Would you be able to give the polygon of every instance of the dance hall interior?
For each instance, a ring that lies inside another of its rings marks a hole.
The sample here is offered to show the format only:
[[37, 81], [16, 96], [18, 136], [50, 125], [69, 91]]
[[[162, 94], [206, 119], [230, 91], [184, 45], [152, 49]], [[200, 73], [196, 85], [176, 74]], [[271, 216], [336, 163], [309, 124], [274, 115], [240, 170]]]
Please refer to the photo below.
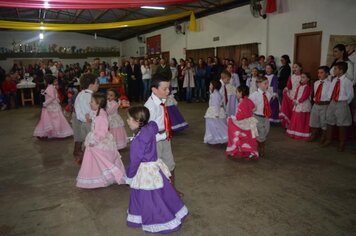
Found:
[[0, 0], [0, 236], [134, 236], [154, 234], [168, 234], [174, 236], [327, 236], [356, 235], [356, 31], [355, 22], [356, 0], [139, 0], [135, 1], [113, 0], [20, 0], [14, 1]]

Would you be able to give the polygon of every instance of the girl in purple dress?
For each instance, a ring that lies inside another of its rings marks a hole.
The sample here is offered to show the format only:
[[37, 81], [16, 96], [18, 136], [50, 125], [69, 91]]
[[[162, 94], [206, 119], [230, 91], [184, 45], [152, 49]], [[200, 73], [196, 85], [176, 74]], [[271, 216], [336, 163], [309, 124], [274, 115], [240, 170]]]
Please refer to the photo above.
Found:
[[219, 91], [221, 85], [220, 81], [212, 80], [209, 87], [210, 91], [209, 106], [204, 116], [206, 125], [205, 128], [204, 143], [211, 144], [220, 144], [227, 143], [228, 139], [228, 130], [225, 111], [223, 107], [223, 98]]
[[156, 123], [152, 121], [149, 122], [149, 111], [146, 107], [140, 106], [128, 108], [128, 117], [127, 122], [130, 128], [136, 134], [131, 144], [130, 153], [130, 164], [127, 173], [126, 183], [130, 185], [130, 199], [127, 220], [128, 227], [141, 227], [144, 231], [152, 233], [168, 233], [179, 230], [183, 220], [188, 213], [188, 210], [169, 181], [170, 173], [169, 169], [161, 160], [157, 158], [156, 141], [156, 135], [158, 132], [158, 127]]
[[270, 122], [276, 124], [276, 123], [280, 123], [279, 114], [279, 110], [278, 91], [278, 77], [274, 74], [273, 73], [273, 69], [272, 65], [268, 64], [265, 68], [266, 72], [265, 76], [268, 80], [269, 82], [269, 86], [268, 90], [269, 92], [272, 96], [270, 101], [270, 105], [272, 110], [272, 114], [270, 118], [269, 117]]
[[176, 133], [177, 133], [184, 130], [189, 126], [180, 112], [177, 106], [178, 102], [175, 99], [173, 94], [171, 94], [167, 97], [166, 104], [167, 110], [170, 118], [172, 131]]

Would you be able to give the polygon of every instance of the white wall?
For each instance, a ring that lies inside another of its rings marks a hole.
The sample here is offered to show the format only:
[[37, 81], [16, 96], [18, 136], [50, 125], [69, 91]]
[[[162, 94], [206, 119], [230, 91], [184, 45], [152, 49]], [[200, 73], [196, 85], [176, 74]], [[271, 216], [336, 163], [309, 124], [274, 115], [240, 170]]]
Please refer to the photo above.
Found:
[[[294, 52], [294, 34], [317, 31], [322, 31], [321, 64], [325, 64], [327, 60], [327, 56], [330, 34], [343, 35], [356, 35], [356, 28], [355, 24], [356, 20], [356, 1], [352, 0], [340, 0], [336, 1], [332, 0], [288, 0], [284, 6], [290, 10], [284, 13], [277, 13], [270, 16], [269, 23], [269, 34], [268, 45], [269, 53], [276, 55], [280, 55], [284, 53], [289, 54], [291, 58], [293, 58]], [[302, 23], [311, 22], [316, 20], [317, 24], [317, 28], [312, 29], [302, 30]]]
[[[94, 38], [94, 36], [77, 33], [67, 32], [45, 32], [44, 38], [41, 42], [44, 48], [48, 48], [48, 44], [58, 44], [57, 50], [60, 46], [64, 47], [68, 47], [75, 46], [79, 48], [85, 49], [87, 47], [98, 47], [109, 48], [114, 47], [119, 50], [121, 46], [120, 42], [116, 40], [113, 40], [100, 37]], [[39, 31], [0, 31], [1, 38], [0, 39], [0, 47], [11, 49], [13, 48], [12, 44], [13, 42], [32, 45], [34, 43], [39, 43]], [[90, 62], [94, 58], [80, 59], [63, 59], [53, 58], [53, 60], [61, 60], [65, 64], [69, 64], [78, 62], [82, 64], [86, 61]], [[0, 60], [0, 64], [5, 70], [9, 70], [12, 67], [14, 58], [9, 58], [6, 60]], [[120, 60], [117, 58], [101, 58], [101, 60], [107, 61], [112, 63], [112, 62]]]
[[[326, 62], [330, 34], [349, 35], [356, 35], [355, 18], [356, 0], [278, 0], [278, 5], [282, 4], [284, 10], [274, 14], [270, 14], [266, 20], [252, 17], [250, 10], [248, 5], [205, 17], [197, 19], [198, 27], [198, 32], [190, 32], [186, 30], [186, 35], [176, 34], [173, 26], [150, 33], [142, 36], [148, 37], [160, 34], [162, 43], [162, 51], [169, 51], [171, 57], [181, 58], [185, 58], [184, 49], [193, 49], [250, 43], [256, 42], [259, 43], [259, 50], [260, 54], [268, 55], [271, 54], [277, 57], [287, 53], [293, 59], [294, 43], [294, 34], [315, 31], [322, 31], [322, 47], [321, 64], [325, 64]], [[70, 46], [74, 45], [84, 48], [88, 46], [93, 47], [116, 47], [120, 48], [121, 55], [125, 57], [135, 56], [139, 56], [139, 47], [144, 47], [146, 50], [146, 44], [138, 42], [137, 38], [133, 38], [122, 42], [98, 37], [95, 41], [93, 36], [75, 33], [65, 32], [46, 33], [44, 43], [55, 43], [61, 46]], [[0, 47], [6, 47], [11, 48], [12, 41], [38, 40], [38, 32], [26, 31], [0, 31], [1, 35], [0, 42]], [[302, 30], [302, 23], [317, 21], [317, 28], [312, 29]], [[9, 61], [0, 61], [0, 65], [4, 64], [6, 69], [11, 62]], [[219, 36], [220, 40], [216, 42], [212, 42], [214, 36]], [[185, 28], [188, 28], [188, 22], [185, 22]], [[79, 59], [74, 61], [83, 61]], [[63, 60], [65, 64], [67, 60]]]
[[[356, 35], [355, 19], [356, 1], [352, 0], [279, 0], [278, 5], [282, 4], [280, 9], [285, 9], [281, 12], [270, 14], [266, 20], [252, 17], [250, 10], [248, 5], [205, 17], [197, 19], [199, 30], [198, 32], [190, 32], [187, 30], [185, 35], [176, 34], [173, 27], [163, 29], [144, 35], [147, 37], [154, 35], [161, 34], [162, 47], [162, 51], [170, 51], [171, 57], [184, 58], [183, 48], [189, 49], [193, 49], [250, 43], [256, 42], [259, 43], [259, 50], [260, 54], [268, 55], [271, 54], [278, 58], [283, 54], [288, 54], [292, 59], [294, 52], [294, 34], [299, 33], [318, 31], [322, 31], [322, 47], [321, 64], [325, 64], [326, 60], [330, 34], [351, 35]], [[122, 51], [124, 56], [137, 56], [136, 52], [141, 44], [139, 44], [137, 39], [133, 38], [122, 42]], [[317, 28], [312, 29], [302, 30], [302, 23], [310, 22], [317, 21]], [[220, 40], [216, 42], [212, 42], [214, 36], [219, 36]]]

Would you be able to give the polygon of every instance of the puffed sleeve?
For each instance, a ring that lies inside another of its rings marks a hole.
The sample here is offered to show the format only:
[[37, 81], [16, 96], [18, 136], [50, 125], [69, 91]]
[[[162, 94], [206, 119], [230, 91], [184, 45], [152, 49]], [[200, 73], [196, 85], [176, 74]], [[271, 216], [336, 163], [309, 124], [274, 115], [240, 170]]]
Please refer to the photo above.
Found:
[[148, 150], [151, 144], [155, 145], [155, 136], [158, 131], [158, 127], [156, 123], [154, 122], [148, 122], [150, 123], [143, 128], [142, 128], [140, 132], [136, 138], [134, 140], [131, 147], [130, 156], [130, 163], [128, 168], [127, 173], [126, 183], [129, 184], [131, 183], [132, 179], [136, 174], [141, 162], [145, 155], [147, 148]]
[[127, 170], [127, 175], [126, 180], [125, 180], [127, 184], [131, 184], [132, 180], [133, 177], [135, 176], [144, 156], [144, 154], [145, 148], [143, 143], [141, 143], [139, 139], [135, 139], [137, 140], [134, 140], [131, 146], [130, 155], [130, 161], [129, 166]]
[[45, 103], [44, 101], [43, 106], [47, 106], [51, 103], [56, 99], [56, 94], [55, 87], [53, 86], [48, 86], [45, 92], [46, 93], [45, 97], [46, 97]]
[[304, 89], [302, 96], [299, 98], [298, 103], [301, 103], [308, 99], [310, 97], [311, 93], [312, 90], [310, 85], [308, 83]]
[[292, 88], [291, 75], [290, 77], [289, 75], [287, 83], [287, 87], [290, 91]]

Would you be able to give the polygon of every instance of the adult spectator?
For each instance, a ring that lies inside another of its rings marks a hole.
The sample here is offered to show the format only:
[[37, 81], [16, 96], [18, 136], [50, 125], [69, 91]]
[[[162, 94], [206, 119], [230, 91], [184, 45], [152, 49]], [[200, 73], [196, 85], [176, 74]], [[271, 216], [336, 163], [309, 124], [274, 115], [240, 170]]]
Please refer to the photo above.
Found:
[[280, 99], [279, 100], [280, 104], [282, 103], [283, 95], [283, 89], [287, 86], [287, 82], [289, 77], [291, 74], [291, 69], [289, 64], [291, 63], [290, 59], [288, 55], [282, 55], [280, 60], [282, 65], [279, 69], [278, 72], [277, 77], [278, 75], [278, 95]]
[[178, 70], [178, 96], [180, 101], [181, 101], [185, 100], [185, 96], [183, 86], [184, 80], [184, 76], [183, 71], [185, 67], [185, 63], [184, 59], [181, 58], [180, 61], [180, 63], [177, 68]]
[[248, 67], [249, 67], [250, 71], [254, 68], [258, 68], [259, 67], [258, 56], [256, 53], [252, 53], [251, 56], [251, 58], [250, 63]]
[[152, 58], [151, 62], [152, 60], [152, 63], [150, 65], [152, 72], [152, 76], [154, 76], [156, 74], [158, 66], [158, 62], [157, 58]]
[[15, 102], [15, 107], [17, 108], [19, 107], [19, 103], [17, 95], [17, 90], [15, 81], [12, 79], [12, 75], [8, 74], [7, 74], [4, 81], [2, 83], [2, 91], [4, 95], [5, 100], [5, 104], [7, 104], [9, 110], [11, 107], [11, 98], [13, 98]]
[[237, 72], [240, 79], [241, 85], [246, 85], [247, 78], [250, 77], [251, 73], [251, 69], [250, 71], [248, 64], [248, 61], [246, 57], [243, 57], [241, 60], [241, 64], [238, 68], [238, 70]]
[[200, 102], [205, 102], [206, 98], [206, 87], [205, 83], [206, 79], [206, 65], [202, 58], [199, 58], [198, 63], [196, 66], [195, 71], [195, 97], [197, 102], [202, 101]]
[[126, 71], [128, 78], [128, 97], [130, 101], [139, 101], [140, 93], [140, 84], [139, 86], [141, 71], [140, 66], [134, 63], [135, 62], [133, 58], [130, 58], [130, 60], [127, 66], [126, 67]]
[[152, 69], [151, 70], [150, 64], [148, 59], [145, 59], [143, 65], [141, 65], [141, 69], [143, 84], [143, 97], [144, 101], [146, 101], [150, 95], [151, 87]]
[[344, 44], [338, 44], [334, 46], [333, 51], [334, 60], [330, 67], [330, 74], [333, 78], [334, 76], [334, 67], [335, 63], [340, 62], [346, 62], [348, 66], [347, 72], [345, 74], [347, 78], [354, 82], [354, 66], [352, 62], [348, 59], [348, 53]]
[[163, 57], [160, 61], [160, 64], [157, 69], [156, 74], [164, 77], [169, 79], [170, 81], [172, 77], [172, 73], [169, 66], [167, 66], [166, 61]]

